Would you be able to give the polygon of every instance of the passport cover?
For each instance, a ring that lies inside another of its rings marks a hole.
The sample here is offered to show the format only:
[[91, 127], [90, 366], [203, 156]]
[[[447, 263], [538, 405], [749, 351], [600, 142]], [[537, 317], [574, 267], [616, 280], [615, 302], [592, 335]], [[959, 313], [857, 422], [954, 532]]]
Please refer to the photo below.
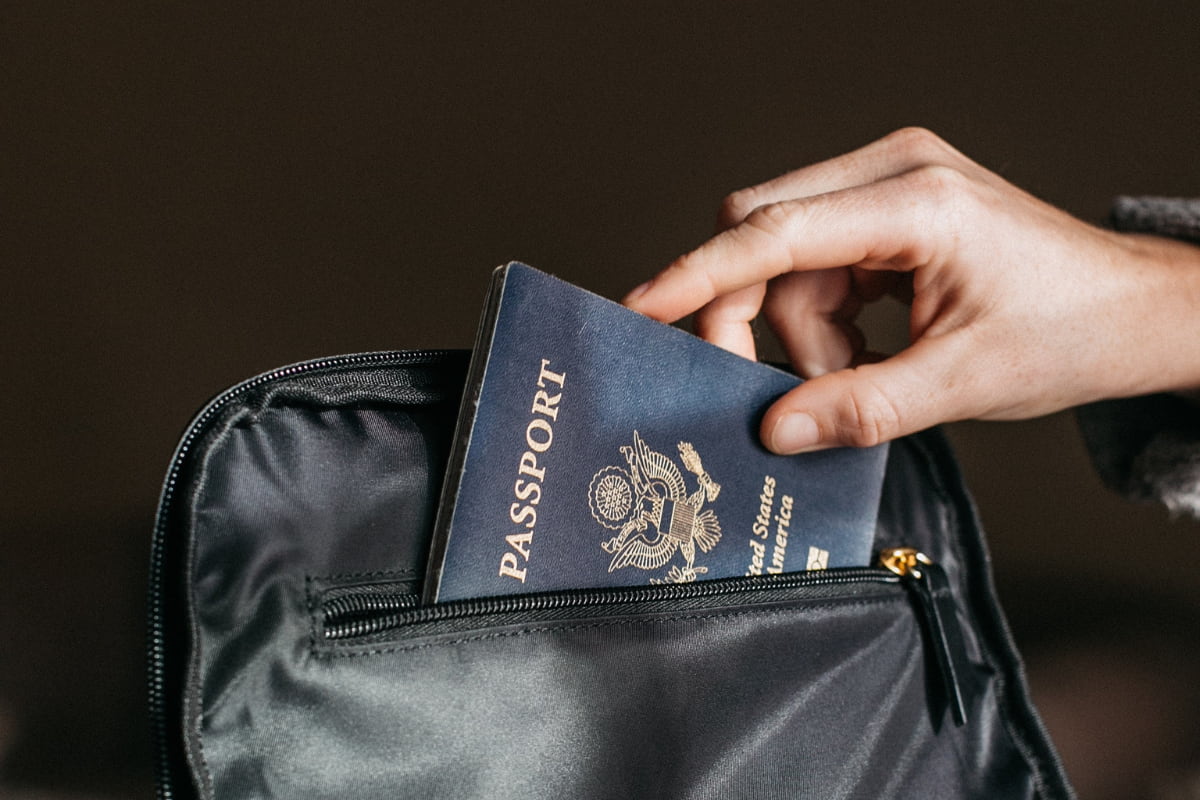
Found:
[[800, 382], [796, 376], [746, 359], [522, 264], [514, 263], [496, 269], [475, 346], [435, 526], [424, 600], [429, 602], [564, 589], [639, 585], [867, 564], [870, 560], [887, 447], [842, 448], [795, 456], [773, 455], [759, 443], [758, 426], [767, 405]]

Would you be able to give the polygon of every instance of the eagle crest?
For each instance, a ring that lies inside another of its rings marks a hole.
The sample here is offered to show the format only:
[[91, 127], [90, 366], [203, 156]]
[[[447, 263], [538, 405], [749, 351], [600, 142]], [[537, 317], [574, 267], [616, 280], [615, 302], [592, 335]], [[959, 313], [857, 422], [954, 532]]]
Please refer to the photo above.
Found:
[[698, 487], [690, 493], [682, 470], [667, 455], [650, 449], [635, 430], [632, 444], [619, 447], [626, 463], [625, 467], [607, 466], [597, 472], [590, 483], [588, 497], [591, 513], [599, 524], [619, 533], [601, 543], [602, 550], [613, 555], [608, 572], [630, 566], [649, 571], [659, 570], [671, 562], [677, 552], [683, 555], [684, 565], [674, 564], [662, 578], [651, 578], [651, 583], [681, 583], [693, 581], [708, 568], [695, 565], [696, 551], [709, 552], [721, 538], [721, 528], [715, 513], [703, 505], [716, 499], [721, 487], [709, 476], [693, 446], [685, 441], [677, 444], [680, 460], [685, 468], [696, 476]]

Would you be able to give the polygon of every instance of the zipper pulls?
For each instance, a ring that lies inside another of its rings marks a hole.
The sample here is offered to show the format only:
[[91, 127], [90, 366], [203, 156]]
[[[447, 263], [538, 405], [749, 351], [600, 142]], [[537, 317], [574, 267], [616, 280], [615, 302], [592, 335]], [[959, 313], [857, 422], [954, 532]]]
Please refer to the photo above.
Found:
[[956, 605], [948, 577], [943, 569], [914, 548], [888, 548], [880, 552], [879, 561], [881, 566], [900, 576], [915, 595], [932, 645], [942, 681], [943, 688], [956, 725], [961, 726], [966, 722], [965, 682], [969, 667], [961, 631], [956, 614]]

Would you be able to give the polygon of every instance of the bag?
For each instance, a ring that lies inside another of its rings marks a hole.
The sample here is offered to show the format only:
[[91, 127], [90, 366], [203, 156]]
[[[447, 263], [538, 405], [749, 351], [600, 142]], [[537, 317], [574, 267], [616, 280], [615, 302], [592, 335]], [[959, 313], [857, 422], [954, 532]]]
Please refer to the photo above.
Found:
[[1073, 795], [1028, 696], [1021, 665], [995, 597], [981, 528], [945, 439], [935, 430], [893, 443], [875, 544], [920, 550], [933, 565], [911, 558], [904, 576], [876, 566], [627, 589], [574, 591], [422, 606], [418, 602], [439, 488], [467, 368], [466, 352], [396, 352], [331, 358], [280, 369], [236, 386], [210, 401], [187, 429], [166, 476], [154, 534], [150, 588], [149, 672], [160, 798], [389, 798], [1065, 798]]

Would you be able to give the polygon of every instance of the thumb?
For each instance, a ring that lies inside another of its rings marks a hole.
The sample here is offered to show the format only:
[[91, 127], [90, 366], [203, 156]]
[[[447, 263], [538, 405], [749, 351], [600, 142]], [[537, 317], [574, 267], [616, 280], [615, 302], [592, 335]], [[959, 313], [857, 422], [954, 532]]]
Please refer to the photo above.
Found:
[[967, 398], [972, 370], [957, 369], [961, 361], [955, 357], [954, 335], [941, 338], [921, 340], [898, 354], [881, 362], [835, 371], [807, 381], [778, 399], [766, 412], [761, 427], [762, 443], [778, 454], [791, 454], [842, 446], [869, 447], [944, 422], [969, 417]]

